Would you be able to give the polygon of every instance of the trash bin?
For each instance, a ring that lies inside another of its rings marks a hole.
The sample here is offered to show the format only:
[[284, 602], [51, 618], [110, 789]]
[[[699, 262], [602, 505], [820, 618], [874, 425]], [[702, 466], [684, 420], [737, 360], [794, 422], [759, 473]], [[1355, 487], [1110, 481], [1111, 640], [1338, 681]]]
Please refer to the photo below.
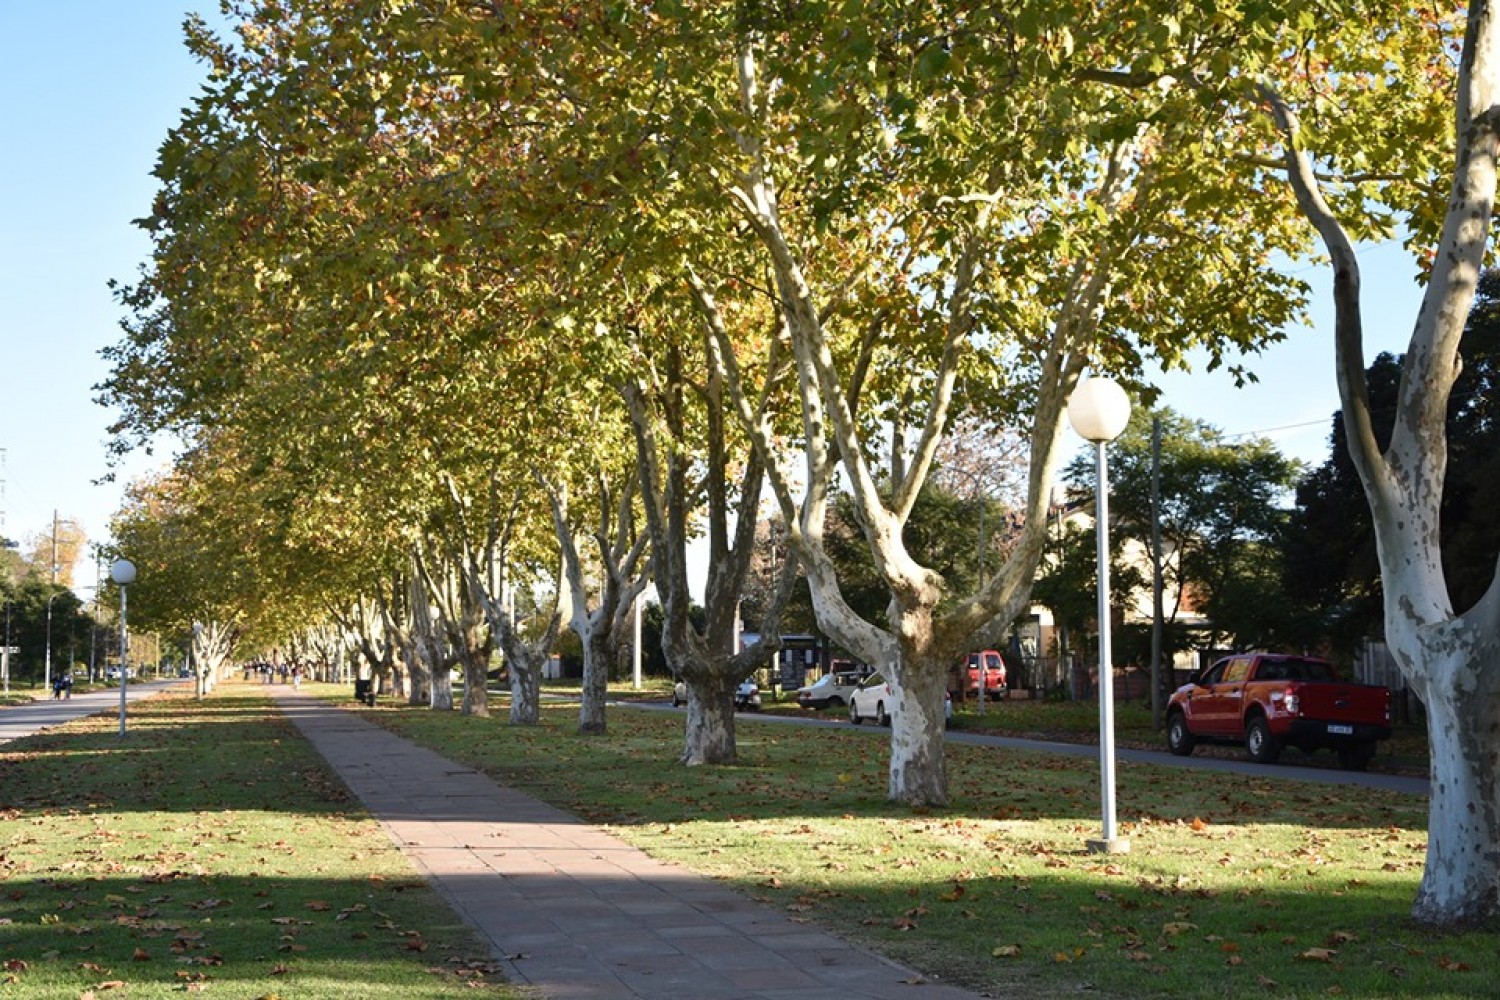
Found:
[[354, 684], [354, 696], [357, 701], [373, 705], [374, 701], [374, 696], [373, 683], [372, 679], [355, 679]]

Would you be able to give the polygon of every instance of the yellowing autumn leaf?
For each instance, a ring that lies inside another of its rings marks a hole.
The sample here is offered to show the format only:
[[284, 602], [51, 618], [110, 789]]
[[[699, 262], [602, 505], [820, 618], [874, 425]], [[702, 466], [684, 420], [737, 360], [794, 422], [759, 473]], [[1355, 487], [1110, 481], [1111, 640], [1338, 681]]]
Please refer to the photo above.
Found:
[[1324, 948], [1310, 948], [1297, 955], [1299, 959], [1307, 961], [1330, 962], [1337, 954], [1336, 950]]
[[1175, 936], [1181, 934], [1197, 929], [1197, 925], [1189, 922], [1181, 921], [1176, 922], [1169, 922], [1163, 925], [1162, 930], [1164, 934]]
[[1014, 944], [996, 946], [992, 951], [992, 957], [1018, 957], [1021, 953], [1021, 946]]

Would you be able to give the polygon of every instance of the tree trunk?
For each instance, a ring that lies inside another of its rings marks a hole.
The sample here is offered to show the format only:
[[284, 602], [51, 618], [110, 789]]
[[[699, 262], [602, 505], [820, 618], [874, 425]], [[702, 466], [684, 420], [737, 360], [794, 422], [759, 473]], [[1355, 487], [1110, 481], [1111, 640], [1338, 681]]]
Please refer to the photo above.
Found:
[[413, 706], [431, 705], [432, 697], [432, 678], [414, 642], [402, 642], [400, 659], [404, 663], [409, 677], [408, 692], [408, 703]]
[[518, 658], [508, 658], [508, 671], [510, 683], [511, 703], [509, 721], [511, 725], [537, 725], [540, 721], [540, 673], [535, 664], [528, 663], [524, 665], [518, 662]]
[[688, 695], [684, 750], [679, 762], [690, 766], [705, 765], [729, 765], [737, 762], [733, 693], [737, 683], [720, 675], [686, 680]]
[[587, 735], [603, 735], [606, 731], [606, 706], [610, 665], [613, 649], [610, 640], [611, 620], [601, 614], [590, 616], [588, 634], [582, 637], [584, 646], [584, 662], [578, 732]]
[[489, 717], [487, 686], [488, 648], [484, 658], [480, 658], [475, 650], [468, 650], [463, 658], [464, 668], [465, 686], [462, 704], [462, 714], [480, 717]]
[[888, 798], [917, 807], [941, 807], [948, 803], [943, 732], [945, 728], [945, 695], [947, 664], [936, 660], [905, 663], [895, 671], [900, 681], [892, 684], [894, 703], [890, 708], [891, 716], [890, 765], [888, 775]]
[[442, 711], [452, 711], [454, 707], [454, 700], [451, 675], [450, 670], [444, 667], [429, 672], [430, 695], [429, 704], [431, 709]]
[[[1419, 922], [1444, 925], [1470, 925], [1500, 914], [1500, 696], [1495, 690], [1494, 672], [1486, 679], [1483, 667], [1496, 656], [1495, 641], [1479, 642], [1477, 636], [1466, 646], [1451, 645], [1441, 652], [1428, 643], [1420, 655], [1428, 677], [1441, 676], [1447, 681], [1414, 682], [1421, 674], [1409, 661], [1402, 665], [1427, 709], [1431, 779], [1426, 863], [1412, 913]], [[1397, 650], [1398, 659], [1406, 659], [1405, 651]]]

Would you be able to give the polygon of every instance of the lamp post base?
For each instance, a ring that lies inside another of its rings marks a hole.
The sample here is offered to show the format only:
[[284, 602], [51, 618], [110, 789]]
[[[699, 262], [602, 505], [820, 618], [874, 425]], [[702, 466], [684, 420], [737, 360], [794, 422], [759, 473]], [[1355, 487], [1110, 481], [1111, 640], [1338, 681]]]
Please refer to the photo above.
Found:
[[1091, 839], [1086, 842], [1089, 853], [1094, 854], [1106, 854], [1121, 855], [1130, 853], [1130, 842], [1128, 838], [1115, 837], [1107, 839]]

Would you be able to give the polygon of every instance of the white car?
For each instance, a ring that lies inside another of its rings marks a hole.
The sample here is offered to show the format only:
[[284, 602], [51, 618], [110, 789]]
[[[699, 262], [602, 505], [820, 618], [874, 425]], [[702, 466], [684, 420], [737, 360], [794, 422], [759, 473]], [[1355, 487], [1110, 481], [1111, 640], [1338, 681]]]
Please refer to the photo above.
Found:
[[[894, 705], [894, 695], [890, 685], [879, 672], [870, 675], [850, 693], [848, 703], [850, 722], [858, 726], [866, 719], [871, 719], [881, 726], [890, 725], [890, 713]], [[945, 725], [952, 715], [952, 699], [945, 691], [944, 702]]]
[[819, 678], [811, 684], [799, 688], [796, 693], [796, 700], [801, 707], [817, 710], [844, 707], [847, 703], [851, 693], [861, 678], [861, 671], [836, 671]]
[[[761, 708], [762, 702], [758, 687], [755, 682], [747, 680], [740, 683], [737, 688], [734, 698], [734, 706], [736, 711], [757, 711]], [[684, 681], [679, 680], [674, 685], [672, 703], [673, 707], [678, 707], [686, 704], [688, 699], [687, 687]]]

